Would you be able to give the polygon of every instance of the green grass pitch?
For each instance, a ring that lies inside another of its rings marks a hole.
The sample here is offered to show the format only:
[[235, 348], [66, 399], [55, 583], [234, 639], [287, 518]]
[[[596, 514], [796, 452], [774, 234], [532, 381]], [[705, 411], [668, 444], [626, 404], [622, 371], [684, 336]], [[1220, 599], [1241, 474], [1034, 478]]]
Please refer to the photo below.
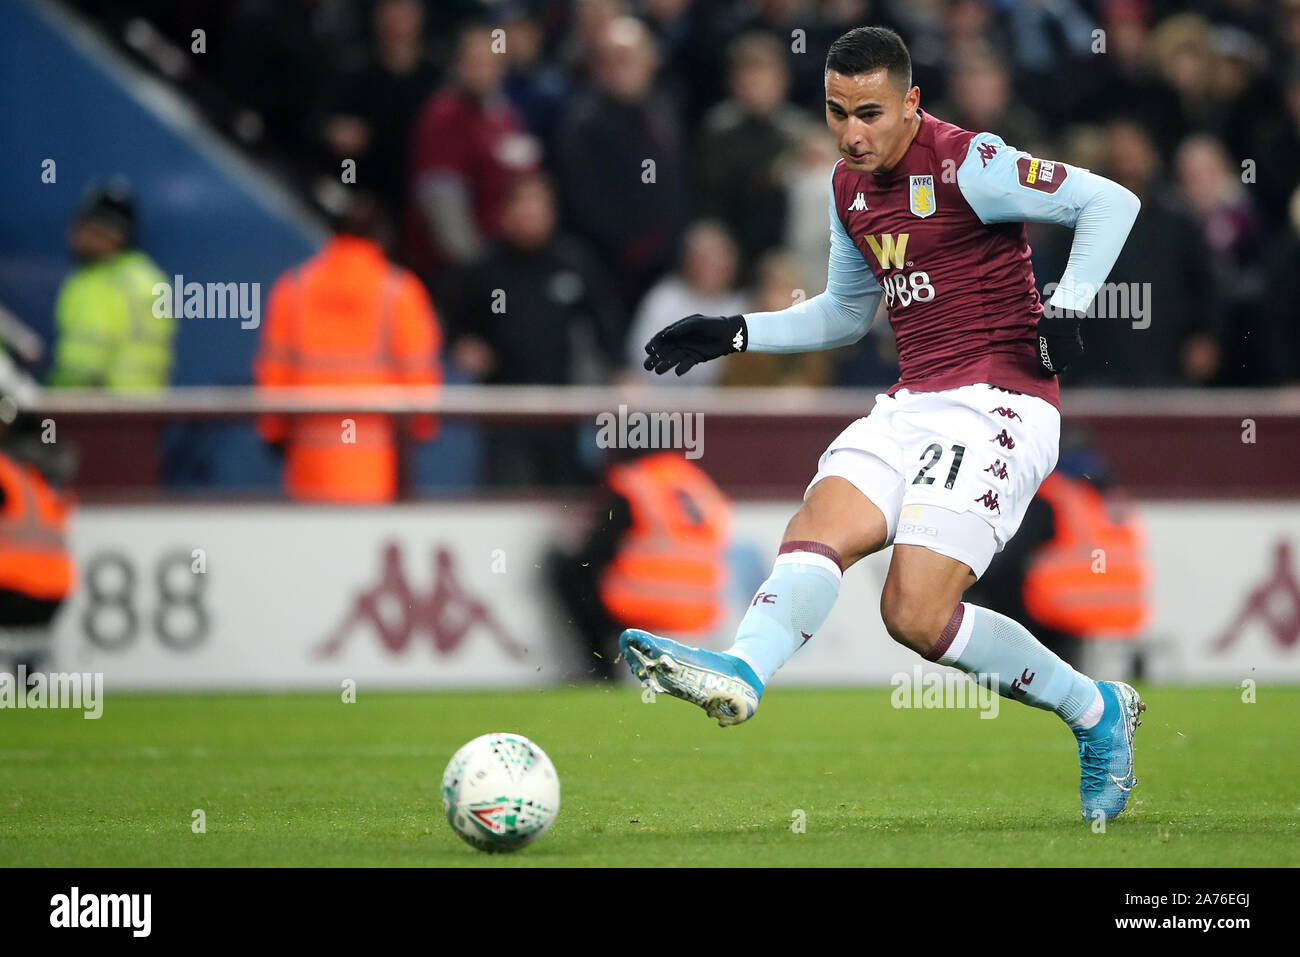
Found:
[[[1126, 813], [1097, 834], [1079, 816], [1074, 738], [1056, 717], [1006, 702], [995, 720], [981, 720], [975, 710], [893, 710], [888, 689], [770, 690], [755, 720], [721, 730], [696, 709], [666, 696], [645, 704], [634, 684], [505, 693], [366, 693], [347, 705], [335, 694], [109, 696], [98, 722], [69, 711], [0, 711], [0, 866], [863, 866], [1207, 866], [1300, 864], [1300, 750], [1296, 737], [1300, 688], [1259, 687], [1257, 703], [1243, 704], [1239, 688], [1145, 688], [1149, 711], [1136, 735], [1138, 787]], [[531, 737], [548, 752], [560, 773], [563, 805], [556, 826], [536, 844], [515, 855], [485, 856], [459, 841], [442, 816], [437, 789], [446, 760], [466, 740], [489, 731], [515, 731]], [[191, 830], [194, 810], [205, 812], [206, 834]], [[801, 810], [807, 830], [791, 829]]]

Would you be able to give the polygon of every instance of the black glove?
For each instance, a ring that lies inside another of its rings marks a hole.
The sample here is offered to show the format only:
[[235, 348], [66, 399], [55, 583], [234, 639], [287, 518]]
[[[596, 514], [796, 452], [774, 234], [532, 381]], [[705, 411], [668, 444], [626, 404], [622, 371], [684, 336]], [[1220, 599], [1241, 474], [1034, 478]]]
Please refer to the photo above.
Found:
[[743, 316], [711, 317], [695, 314], [671, 324], [652, 337], [645, 347], [647, 354], [644, 367], [661, 375], [675, 366], [677, 375], [681, 376], [698, 363], [745, 350], [748, 344], [748, 330]]
[[1080, 332], [1080, 315], [1067, 311], [1058, 316], [1040, 316], [1037, 329], [1038, 351], [1040, 365], [1047, 375], [1058, 375], [1083, 356], [1084, 349]]

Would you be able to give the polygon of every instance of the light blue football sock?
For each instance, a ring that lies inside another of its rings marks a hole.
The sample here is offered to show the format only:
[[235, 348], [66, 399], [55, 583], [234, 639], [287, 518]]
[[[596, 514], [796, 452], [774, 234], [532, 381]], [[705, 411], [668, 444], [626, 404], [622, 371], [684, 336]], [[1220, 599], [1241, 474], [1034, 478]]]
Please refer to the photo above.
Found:
[[763, 684], [823, 625], [837, 598], [842, 575], [840, 558], [833, 548], [814, 542], [789, 542], [782, 546], [771, 575], [760, 587], [739, 626], [735, 643], [725, 653], [739, 658], [748, 663]]
[[951, 666], [978, 677], [984, 676], [990, 685], [995, 679], [1001, 695], [1057, 714], [1071, 726], [1086, 729], [1098, 724], [1104, 709], [1104, 702], [1096, 682], [1077, 671], [1041, 644], [1028, 630], [1007, 616], [963, 601], [958, 606], [939, 641], [926, 657], [941, 664]]

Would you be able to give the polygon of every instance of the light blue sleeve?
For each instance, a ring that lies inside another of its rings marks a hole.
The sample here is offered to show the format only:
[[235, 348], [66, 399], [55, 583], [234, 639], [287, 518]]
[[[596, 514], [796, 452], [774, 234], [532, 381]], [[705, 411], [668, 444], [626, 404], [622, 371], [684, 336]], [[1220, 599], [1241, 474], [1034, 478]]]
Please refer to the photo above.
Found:
[[848, 235], [835, 208], [832, 170], [832, 187], [829, 207], [830, 225], [830, 251], [827, 287], [824, 292], [784, 310], [747, 314], [745, 318], [749, 334], [748, 352], [790, 353], [830, 349], [858, 342], [867, 332], [873, 323], [882, 294], [882, 290], [870, 268]]
[[1114, 264], [1140, 209], [1140, 200], [1127, 189], [1088, 170], [1058, 162], [1039, 160], [1038, 176], [1049, 169], [1055, 177], [1065, 176], [1053, 193], [1021, 183], [1017, 162], [1035, 160], [1029, 154], [1006, 145], [998, 136], [982, 132], [972, 139], [967, 155], [957, 172], [958, 187], [973, 210], [985, 224], [1008, 222], [1045, 222], [1074, 227], [1075, 233], [1066, 271], [1052, 293], [1048, 304], [1054, 308], [1086, 311]]

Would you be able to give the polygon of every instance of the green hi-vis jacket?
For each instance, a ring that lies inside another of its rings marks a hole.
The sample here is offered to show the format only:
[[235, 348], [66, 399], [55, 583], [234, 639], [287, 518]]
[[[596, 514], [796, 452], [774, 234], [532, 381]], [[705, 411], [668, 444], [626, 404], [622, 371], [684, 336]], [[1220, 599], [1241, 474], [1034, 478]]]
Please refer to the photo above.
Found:
[[155, 292], [155, 285], [169, 281], [147, 255], [138, 251], [124, 251], [101, 261], [83, 266], [65, 280], [57, 299], [55, 316], [58, 337], [49, 384], [62, 387], [95, 387], [130, 391], [161, 389], [168, 385], [173, 358], [172, 342], [176, 324], [171, 315], [170, 287], [161, 299]]

